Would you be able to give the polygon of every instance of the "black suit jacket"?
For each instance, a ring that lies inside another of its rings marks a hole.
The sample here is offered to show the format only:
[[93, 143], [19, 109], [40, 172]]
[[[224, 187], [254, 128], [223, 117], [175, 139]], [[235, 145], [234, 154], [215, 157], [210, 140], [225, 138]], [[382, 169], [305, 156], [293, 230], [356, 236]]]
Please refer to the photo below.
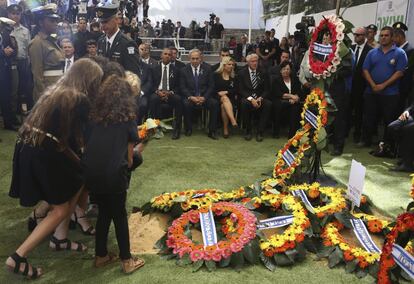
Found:
[[173, 62], [172, 63], [176, 68], [180, 69], [185, 67], [186, 65], [186, 64], [178, 60], [176, 60]]
[[141, 81], [141, 90], [144, 94], [144, 96], [149, 96], [151, 93], [153, 87], [152, 72], [151, 68], [149, 65], [139, 61], [137, 71], [138, 69], [138, 73], [136, 73], [139, 77]]
[[404, 73], [404, 75], [402, 79], [401, 77], [400, 84], [400, 94], [408, 96], [411, 92], [413, 83], [414, 67], [414, 50], [412, 46], [408, 43], [403, 48], [403, 49], [406, 53], [408, 61], [408, 66]]
[[[186, 33], [186, 28], [182, 26], [181, 25], [179, 36], [180, 38], [184, 38]], [[176, 26], [175, 31], [176, 34], [178, 30], [178, 29]]]
[[[369, 51], [373, 48], [367, 44], [366, 43], [364, 47], [360, 52], [360, 56], [357, 64], [354, 66], [353, 71], [352, 86], [353, 92], [359, 93], [362, 94], [365, 90], [367, 82], [366, 81], [363, 75], [363, 64]], [[354, 53], [356, 52], [357, 44], [352, 44], [351, 48]]]
[[[168, 78], [169, 76], [169, 90], [173, 92], [174, 94], [178, 94], [179, 88], [179, 69], [177, 69], [174, 65], [170, 64]], [[161, 82], [162, 75], [163, 71], [163, 66], [160, 62], [160, 64], [153, 66], [152, 70], [153, 84], [153, 93], [157, 90]]]
[[[195, 86], [193, 72], [191, 64], [187, 64], [184, 68], [180, 69], [180, 90], [182, 98], [187, 98], [191, 96], [195, 96]], [[202, 68], [199, 71], [199, 87], [200, 95], [208, 99], [213, 94], [214, 90], [214, 83], [213, 74], [210, 67], [204, 64], [198, 66]]]
[[[242, 61], [242, 57], [243, 45], [240, 43], [238, 43], [236, 49], [235, 55], [235, 59], [237, 62], [241, 62]], [[248, 43], [246, 43], [246, 57], [250, 52], [254, 52], [254, 49], [252, 45]]]
[[269, 98], [269, 80], [268, 75], [265, 71], [260, 69], [256, 70], [257, 74], [258, 82], [257, 88], [253, 90], [253, 88], [250, 76], [249, 68], [242, 68], [238, 74], [238, 83], [239, 93], [242, 98], [247, 98], [254, 95], [254, 94], [258, 97]]
[[301, 85], [297, 77], [292, 75], [291, 80], [291, 90], [290, 92], [288, 88], [281, 77], [280, 76], [277, 78], [273, 78], [276, 80], [272, 82], [272, 90], [271, 88], [272, 98], [274, 99], [285, 100], [283, 99], [282, 98], [283, 94], [288, 93], [296, 95], [298, 95], [300, 99], [300, 101], [302, 101], [304, 97], [302, 92]]

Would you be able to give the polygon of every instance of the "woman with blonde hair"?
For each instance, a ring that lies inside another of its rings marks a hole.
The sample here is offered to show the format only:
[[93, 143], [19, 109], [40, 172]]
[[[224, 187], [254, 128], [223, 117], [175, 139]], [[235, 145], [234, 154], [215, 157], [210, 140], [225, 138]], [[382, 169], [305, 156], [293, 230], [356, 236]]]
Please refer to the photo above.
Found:
[[220, 100], [221, 110], [221, 114], [223, 122], [223, 137], [228, 139], [229, 135], [229, 130], [228, 126], [230, 122], [233, 127], [237, 127], [237, 122], [234, 116], [233, 109], [233, 104], [236, 98], [235, 89], [235, 74], [234, 70], [235, 66], [235, 61], [230, 57], [224, 57], [221, 62], [219, 67], [215, 73], [214, 79], [215, 85], [215, 92]]
[[9, 270], [31, 279], [39, 277], [42, 273], [42, 269], [32, 267], [27, 261], [26, 256], [45, 238], [53, 233], [49, 246], [55, 250], [64, 250], [85, 251], [87, 247], [77, 242], [71, 242], [66, 238], [68, 229], [69, 216], [73, 212], [80, 195], [83, 182], [83, 178], [78, 154], [83, 144], [83, 130], [88, 120], [89, 110], [89, 97], [97, 92], [103, 73], [98, 64], [88, 59], [80, 59], [72, 67], [56, 84], [48, 89], [35, 105], [20, 130], [14, 152], [12, 181], [9, 196], [20, 199], [21, 206], [33, 206], [42, 200], [50, 204], [49, 212], [26, 239], [6, 261], [6, 265]]

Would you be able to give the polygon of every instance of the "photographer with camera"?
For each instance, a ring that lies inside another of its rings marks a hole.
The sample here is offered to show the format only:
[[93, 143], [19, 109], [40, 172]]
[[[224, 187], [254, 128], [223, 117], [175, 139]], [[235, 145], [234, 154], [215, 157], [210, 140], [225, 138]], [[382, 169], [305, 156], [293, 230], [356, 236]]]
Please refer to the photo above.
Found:
[[210, 35], [213, 51], [217, 52], [220, 50], [221, 46], [220, 42], [222, 38], [224, 30], [223, 26], [220, 22], [220, 18], [218, 17], [213, 13], [211, 14], [210, 15], [210, 24], [211, 26]]

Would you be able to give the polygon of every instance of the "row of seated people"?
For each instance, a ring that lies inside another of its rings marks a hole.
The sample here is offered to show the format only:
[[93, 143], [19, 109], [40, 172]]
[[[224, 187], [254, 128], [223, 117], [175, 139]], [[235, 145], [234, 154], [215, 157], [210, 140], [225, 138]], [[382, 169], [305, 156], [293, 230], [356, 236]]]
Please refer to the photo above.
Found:
[[[229, 127], [239, 127], [234, 114], [236, 109], [241, 117], [241, 121], [245, 130], [244, 139], [252, 140], [254, 126], [256, 130], [256, 138], [259, 142], [263, 140], [265, 129], [273, 112], [273, 135], [278, 138], [282, 116], [285, 112], [289, 122], [289, 136], [293, 135], [300, 126], [301, 101], [303, 101], [303, 95], [300, 84], [293, 71], [291, 63], [287, 60], [282, 62], [275, 73], [266, 72], [258, 66], [258, 56], [254, 53], [247, 56], [247, 65], [241, 68], [237, 67], [233, 59], [228, 56], [222, 56], [219, 67], [211, 66], [203, 62], [201, 52], [196, 49], [189, 52], [190, 63], [184, 67], [178, 68], [171, 64], [171, 50], [167, 48], [162, 51], [160, 63], [151, 67], [153, 91], [148, 95], [141, 95], [138, 100], [138, 111], [141, 117], [146, 116], [156, 118], [161, 118], [162, 105], [170, 105], [174, 112], [174, 127], [172, 139], [179, 139], [181, 134], [182, 117], [184, 120], [184, 131], [186, 136], [191, 136], [194, 110], [201, 109], [207, 109], [209, 113], [208, 137], [214, 140], [218, 139], [217, 130], [220, 115], [222, 121], [224, 138], [229, 138]], [[258, 124], [254, 125], [254, 118], [258, 117]]]

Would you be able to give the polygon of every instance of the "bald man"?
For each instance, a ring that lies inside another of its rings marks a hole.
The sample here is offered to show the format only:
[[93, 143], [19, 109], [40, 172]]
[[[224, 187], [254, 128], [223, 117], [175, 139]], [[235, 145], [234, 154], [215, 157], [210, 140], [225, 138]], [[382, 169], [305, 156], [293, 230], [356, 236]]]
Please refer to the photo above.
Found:
[[351, 109], [350, 113], [351, 117], [351, 125], [353, 125], [354, 129], [353, 137], [354, 143], [359, 143], [361, 138], [362, 125], [363, 117], [363, 94], [365, 90], [366, 86], [366, 81], [362, 74], [362, 67], [365, 59], [368, 53], [372, 48], [367, 42], [367, 31], [365, 27], [360, 27], [355, 30], [354, 35], [354, 40], [355, 44], [352, 45], [351, 48], [354, 54], [354, 65], [352, 81], [351, 104]]

